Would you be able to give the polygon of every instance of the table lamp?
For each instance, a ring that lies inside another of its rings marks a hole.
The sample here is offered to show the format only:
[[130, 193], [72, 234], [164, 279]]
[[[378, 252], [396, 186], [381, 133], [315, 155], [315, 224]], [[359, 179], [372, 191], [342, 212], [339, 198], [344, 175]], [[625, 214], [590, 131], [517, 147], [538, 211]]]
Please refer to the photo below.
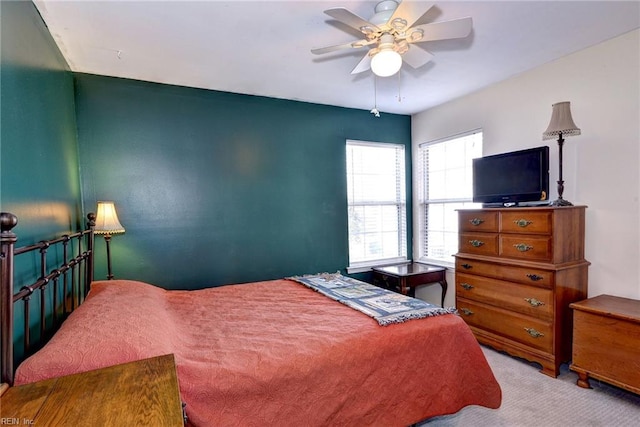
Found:
[[559, 156], [559, 180], [557, 181], [558, 197], [552, 204], [554, 206], [572, 206], [573, 204], [562, 197], [564, 189], [563, 170], [563, 147], [564, 141], [563, 136], [581, 135], [581, 130], [575, 124], [572, 118], [570, 107], [570, 102], [560, 102], [552, 105], [552, 115], [550, 123], [547, 129], [543, 134], [543, 140], [551, 139], [558, 136]]
[[116, 211], [114, 201], [98, 201], [97, 209], [96, 224], [94, 228], [94, 234], [103, 234], [106, 243], [108, 272], [107, 279], [111, 281], [114, 277], [112, 273], [110, 250], [110, 244], [111, 236], [114, 234], [124, 233], [126, 231], [120, 223]]

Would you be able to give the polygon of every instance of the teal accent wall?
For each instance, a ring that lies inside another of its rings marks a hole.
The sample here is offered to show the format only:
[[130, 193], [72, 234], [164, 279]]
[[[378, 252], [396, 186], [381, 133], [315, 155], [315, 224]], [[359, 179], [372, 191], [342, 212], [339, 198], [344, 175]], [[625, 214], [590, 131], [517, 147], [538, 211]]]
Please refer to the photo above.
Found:
[[[73, 75], [32, 2], [28, 1], [0, 1], [0, 210], [16, 214], [20, 222], [13, 230], [18, 236], [17, 246], [26, 246], [46, 238], [50, 238], [77, 230], [82, 222], [78, 153], [76, 130]], [[16, 258], [15, 272], [20, 281], [15, 287], [35, 282], [40, 275], [37, 252]], [[24, 317], [23, 304], [17, 304], [15, 310], [15, 361], [20, 363], [24, 354], [22, 345]], [[31, 304], [31, 336], [34, 344], [39, 338], [37, 304]], [[47, 257], [49, 265], [59, 264], [61, 255], [49, 250]]]
[[19, 236], [19, 244], [23, 245], [70, 230], [76, 230], [81, 221], [81, 206], [76, 129], [73, 75], [32, 2], [28, 1], [0, 1], [1, 26], [0, 112], [0, 210], [12, 212], [18, 216], [19, 224], [14, 230]]
[[[348, 261], [344, 140], [355, 139], [401, 143], [407, 145], [407, 187], [410, 195], [410, 116], [384, 114], [377, 119], [366, 111], [80, 74], [73, 75], [31, 1], [1, 1], [0, 6], [1, 21], [0, 128], [0, 209], [19, 216], [19, 246], [76, 229], [84, 224], [86, 212], [94, 211], [97, 199], [114, 199], [127, 232], [112, 239], [113, 266], [116, 277], [144, 280], [170, 288], [192, 288], [281, 277], [312, 272], [344, 270]], [[104, 241], [98, 238], [96, 278], [106, 277]], [[24, 266], [27, 276], [32, 266]]]
[[[313, 272], [344, 270], [348, 260], [346, 208], [345, 139], [356, 139], [406, 144], [407, 194], [411, 194], [410, 116], [385, 114], [376, 119], [366, 111], [71, 73], [32, 1], [4, 1], [0, 1], [0, 211], [10, 211], [20, 218], [16, 231], [19, 247], [84, 227], [86, 213], [95, 211], [96, 200], [114, 200], [127, 233], [112, 239], [113, 265], [116, 277], [143, 280], [169, 288], [191, 288], [268, 279]], [[34, 280], [39, 276], [35, 256], [23, 256], [15, 266], [20, 280]], [[96, 279], [106, 276], [104, 240], [97, 238]], [[16, 343], [22, 340], [23, 313], [16, 307]], [[18, 347], [15, 361], [20, 362], [23, 351]], [[48, 262], [55, 263], [55, 254], [50, 254]], [[32, 339], [39, 339], [34, 326]]]
[[[94, 211], [97, 200], [114, 200], [126, 234], [114, 236], [111, 241], [113, 272], [116, 278], [138, 279], [169, 288], [194, 288], [277, 278], [308, 273], [344, 271], [348, 261], [345, 139], [354, 139], [405, 144], [407, 160], [407, 194], [411, 194], [410, 116], [384, 114], [376, 119], [368, 111], [173, 86], [76, 73], [76, 98], [80, 160], [85, 212]], [[96, 278], [105, 278], [104, 240], [97, 238]], [[407, 206], [409, 225], [412, 206]]]

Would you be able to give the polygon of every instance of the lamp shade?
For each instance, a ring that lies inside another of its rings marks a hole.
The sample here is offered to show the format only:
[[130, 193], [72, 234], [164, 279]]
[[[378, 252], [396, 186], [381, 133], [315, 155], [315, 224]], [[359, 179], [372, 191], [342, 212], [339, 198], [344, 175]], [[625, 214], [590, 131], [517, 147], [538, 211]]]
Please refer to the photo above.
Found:
[[371, 68], [374, 74], [380, 77], [388, 77], [397, 73], [400, 69], [402, 65], [402, 56], [391, 48], [383, 48], [371, 59]]
[[94, 233], [99, 234], [113, 234], [124, 233], [125, 231], [124, 227], [120, 223], [116, 211], [114, 202], [110, 201], [99, 201], [97, 207], [96, 224], [94, 228]]
[[581, 135], [581, 130], [577, 127], [572, 118], [570, 107], [570, 102], [560, 102], [552, 105], [552, 115], [550, 123], [547, 129], [543, 134], [543, 140], [553, 139], [559, 135], [568, 136]]

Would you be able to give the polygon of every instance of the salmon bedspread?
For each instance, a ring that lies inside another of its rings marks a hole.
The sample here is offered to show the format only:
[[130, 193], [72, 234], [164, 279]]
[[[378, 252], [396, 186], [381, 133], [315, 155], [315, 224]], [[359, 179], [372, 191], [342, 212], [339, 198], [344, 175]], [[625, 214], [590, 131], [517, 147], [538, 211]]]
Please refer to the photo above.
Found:
[[38, 352], [23, 362], [15, 373], [17, 385], [171, 353], [175, 355], [181, 394], [192, 426], [406, 426], [434, 416], [455, 413], [468, 404], [496, 408], [501, 404], [501, 390], [477, 342], [463, 320], [451, 313], [381, 327], [374, 319], [292, 281], [285, 279], [188, 291], [169, 291], [142, 282], [119, 280], [94, 282], [86, 301], [72, 313], [52, 339]]

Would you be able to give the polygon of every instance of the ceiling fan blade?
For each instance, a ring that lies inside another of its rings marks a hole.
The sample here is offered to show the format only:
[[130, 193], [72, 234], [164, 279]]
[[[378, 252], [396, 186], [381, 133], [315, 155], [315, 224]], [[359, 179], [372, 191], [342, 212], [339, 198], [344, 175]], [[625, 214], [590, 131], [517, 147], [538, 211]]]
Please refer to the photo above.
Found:
[[369, 70], [371, 65], [371, 58], [368, 53], [367, 53], [351, 72], [351, 74], [356, 74]]
[[433, 3], [427, 3], [404, 0], [398, 6], [390, 18], [387, 24], [391, 25], [395, 19], [400, 19], [406, 21], [404, 28], [398, 30], [401, 30], [409, 28], [423, 16], [427, 11], [433, 7]]
[[424, 33], [422, 38], [415, 42], [421, 42], [439, 40], [461, 38], [467, 37], [470, 33], [472, 28], [472, 17], [467, 17], [458, 19], [426, 24], [417, 26], [411, 29], [414, 30], [422, 30]]
[[371, 43], [366, 40], [361, 40], [357, 41], [343, 44], [330, 46], [321, 48], [317, 48], [311, 49], [311, 53], [318, 55], [336, 51], [344, 49], [355, 48], [359, 48]]
[[362, 18], [345, 8], [340, 7], [329, 9], [324, 11], [324, 13], [345, 24], [365, 34], [381, 30], [377, 26], [369, 22]]
[[418, 68], [424, 65], [433, 59], [434, 55], [415, 45], [410, 45], [408, 51], [403, 54], [402, 57], [403, 61], [405, 62], [413, 68]]

